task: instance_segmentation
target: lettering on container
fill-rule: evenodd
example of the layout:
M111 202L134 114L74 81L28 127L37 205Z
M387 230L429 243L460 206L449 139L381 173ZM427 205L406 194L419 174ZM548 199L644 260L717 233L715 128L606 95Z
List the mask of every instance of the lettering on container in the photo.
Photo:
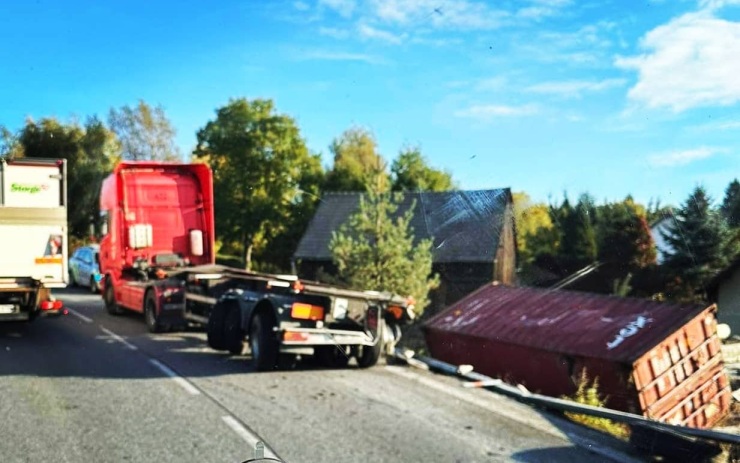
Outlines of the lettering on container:
M627 338L633 336L638 333L640 329L644 328L649 323L653 322L653 318L647 318L639 315L636 319L628 324L620 330L613 340L607 343L607 349L610 350L618 346Z
M12 183L10 186L10 191L16 193L22 193L35 194L41 192L42 190L46 190L50 187L45 184L36 185L34 184L28 184Z

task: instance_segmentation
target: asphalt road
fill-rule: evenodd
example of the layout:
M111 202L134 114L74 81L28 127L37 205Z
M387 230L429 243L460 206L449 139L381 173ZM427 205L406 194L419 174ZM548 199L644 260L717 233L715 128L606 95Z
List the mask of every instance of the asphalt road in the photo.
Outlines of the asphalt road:
M565 422L485 391L463 389L455 380L400 366L379 365L371 369L324 370L306 364L289 371L258 373L252 370L248 355L232 356L212 351L206 346L204 333L196 331L149 335L140 315L111 316L104 311L99 297L70 290L59 295L73 312L64 318L39 320L31 324L0 324L0 451L2 462L25 461L74 462L82 461L237 462L252 458L254 445L260 438L269 446L266 453L290 462L366 462L389 461L416 462L610 462L598 438L592 440Z

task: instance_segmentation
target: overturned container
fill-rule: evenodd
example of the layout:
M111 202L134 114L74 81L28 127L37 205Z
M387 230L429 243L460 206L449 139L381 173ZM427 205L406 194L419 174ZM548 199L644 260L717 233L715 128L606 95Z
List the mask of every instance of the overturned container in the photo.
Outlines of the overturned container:
M666 423L701 428L711 427L727 414L732 397L717 335L716 306L686 305L568 291L510 287L493 284L484 286L431 319L423 326L426 341L432 357L453 364L470 364L480 373L523 385L531 391L553 396L573 395L584 370L589 379L598 378L599 392L607 397L606 407L638 414Z

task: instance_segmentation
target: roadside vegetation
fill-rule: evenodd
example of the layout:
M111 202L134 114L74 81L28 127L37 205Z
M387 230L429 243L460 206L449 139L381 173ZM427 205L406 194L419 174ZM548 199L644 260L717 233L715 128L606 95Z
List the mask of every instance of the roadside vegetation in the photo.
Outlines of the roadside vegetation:
M571 396L563 396L564 399L573 401L577 403L597 407L605 407L607 401L607 397L603 397L599 390L598 378L590 380L584 368L581 374L577 386L576 392ZM567 417L573 421L596 430L605 432L618 438L625 440L629 438L629 426L608 419L569 412L563 412Z

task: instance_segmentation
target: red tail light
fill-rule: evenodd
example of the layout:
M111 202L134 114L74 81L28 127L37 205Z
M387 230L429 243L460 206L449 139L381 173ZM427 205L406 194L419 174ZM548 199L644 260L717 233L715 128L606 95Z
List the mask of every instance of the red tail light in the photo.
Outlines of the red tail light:
M285 331L283 337L284 341L304 341L308 340L310 334L299 332Z
M54 300L56 301L44 301L40 304L40 308L43 310L61 310L63 307L63 302L59 300Z
M296 319L317 320L323 320L324 316L324 308L320 306L313 305L304 303L293 303L291 309L291 317Z

